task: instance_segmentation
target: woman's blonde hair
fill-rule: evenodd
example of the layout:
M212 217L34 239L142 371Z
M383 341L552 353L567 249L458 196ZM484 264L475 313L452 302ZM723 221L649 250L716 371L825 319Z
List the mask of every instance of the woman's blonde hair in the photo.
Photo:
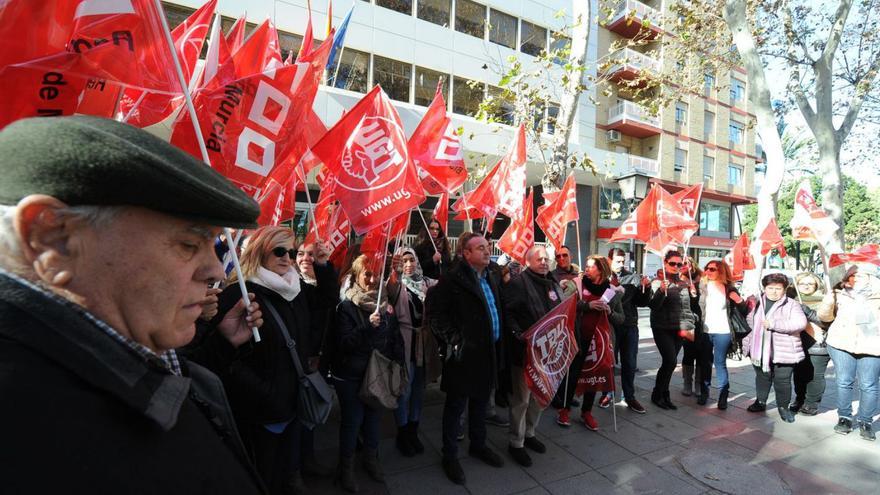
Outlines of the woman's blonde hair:
M358 284L358 280L361 275L365 272L369 271L370 268L369 263L369 259L367 255L361 254L353 261L349 272L351 276L351 281L352 285Z
M808 272L800 272L795 277L795 286L797 286L802 280L806 279L810 279L814 282L816 286L816 290L814 294L825 294L825 285L822 279L816 275L812 273Z
M240 261L243 275L246 279L255 274L270 254L272 249L288 241L292 241L294 249L295 247L295 235L290 229L283 227L267 226L256 230L248 239L247 244L240 257ZM231 284L237 280L236 272L234 270L230 275L227 284Z

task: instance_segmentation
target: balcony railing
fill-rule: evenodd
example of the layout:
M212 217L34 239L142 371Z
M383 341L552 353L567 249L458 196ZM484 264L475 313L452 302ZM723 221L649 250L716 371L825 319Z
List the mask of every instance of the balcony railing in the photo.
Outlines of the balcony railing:
M635 155L627 154L622 154L624 158L624 165L621 170L619 175L622 176L628 175L634 173L650 176L659 176L660 172L659 161Z
M646 70L652 72L659 72L660 68L659 61L651 57L628 48L612 53L611 59L616 61L615 65L610 68L609 73L614 73L629 67L638 70Z
M659 11L643 3L636 0L621 0L616 7L614 16L609 24L612 24L621 18L632 14L634 18L641 22L647 19L655 22L659 22L660 15Z
M660 127L660 121L659 117L649 115L645 109L635 103L628 101L623 101L609 108L608 119L608 124L610 125L618 121L625 120L635 121L658 128Z

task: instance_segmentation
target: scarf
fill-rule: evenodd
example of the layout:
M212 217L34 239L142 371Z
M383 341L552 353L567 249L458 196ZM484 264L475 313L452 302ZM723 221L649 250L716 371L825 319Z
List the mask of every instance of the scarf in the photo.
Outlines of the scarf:
M589 277L585 276L582 278L583 288L588 291L595 296L601 297L604 293L610 286L610 281L606 280L599 284L593 283Z
M278 294L286 301L290 302L298 295L301 289L300 281L300 277L297 271L292 268L283 276L276 273L261 266L258 268L256 273L246 279L251 282L271 290Z
M415 259L415 270L411 275L401 274L401 280L404 286L422 302L424 302L428 288L427 280L423 275L423 271L419 263L418 258L414 250L408 247L401 247L394 254L402 258L405 254L409 254Z
M376 289L364 290L359 284L355 283L345 291L345 299L349 300L353 303L360 309L368 313L376 312L378 292ZM387 302L387 293L383 293L381 304L383 307Z

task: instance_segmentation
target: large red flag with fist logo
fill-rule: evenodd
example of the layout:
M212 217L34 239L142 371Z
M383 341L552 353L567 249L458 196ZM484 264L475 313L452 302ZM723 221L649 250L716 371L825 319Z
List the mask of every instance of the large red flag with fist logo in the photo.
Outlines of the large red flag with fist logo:
M557 192L548 193L544 195L546 204L538 208L537 222L549 240L558 251L564 243L565 230L568 223L579 219L576 201L576 186L573 175L571 173L566 180L561 190Z
M524 201L523 208L524 213L521 219L515 219L505 231L497 244L498 248L512 258L524 266L526 265L526 253L534 244L533 197L533 189Z
M421 204L425 197L414 165L409 154L404 130L397 112L382 89L377 85L324 135L311 150L334 176L336 194L354 229L359 234L364 234Z
M413 160L418 170L425 192L431 195L454 192L467 180L467 170L464 163L463 148L459 136L446 113L446 103L442 94L442 81L438 85L433 101L409 140L408 146Z
M526 331L523 335L526 345L526 360L524 370L525 382L542 408L547 407L564 379L573 360L578 351L578 346L574 335L577 297L570 297L558 305Z

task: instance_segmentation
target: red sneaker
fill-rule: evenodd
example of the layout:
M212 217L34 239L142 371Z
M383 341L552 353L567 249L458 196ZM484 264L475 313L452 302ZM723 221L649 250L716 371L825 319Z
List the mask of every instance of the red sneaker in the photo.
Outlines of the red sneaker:
M581 416L585 426L592 431L598 431L599 427L598 423L595 419L590 412L584 412Z
M558 409L557 424L564 427L568 427L571 425L569 413L569 409Z
M599 402L599 407L605 409L612 405L612 397L609 393L609 395L606 395L602 396Z

